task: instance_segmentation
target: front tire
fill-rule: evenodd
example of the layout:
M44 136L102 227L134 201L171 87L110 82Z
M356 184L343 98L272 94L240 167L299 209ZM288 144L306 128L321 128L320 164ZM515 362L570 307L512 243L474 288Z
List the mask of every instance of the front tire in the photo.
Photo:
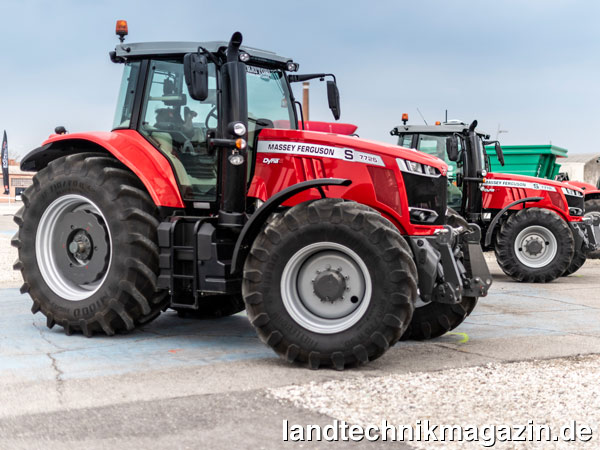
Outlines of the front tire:
M47 325L51 328L56 324L62 326L67 334L80 331L88 337L98 332L110 335L131 330L156 318L168 303L167 292L157 290L158 258L157 233L157 209L139 179L115 159L101 154L82 153L60 158L54 161L34 176L33 183L22 196L24 205L14 218L20 229L11 242L20 252L14 268L21 271L24 281L21 291L29 293L33 301L32 313L40 311L47 317Z
M277 354L291 362L295 361L307 365L313 369L332 366L339 370L376 359L397 341L410 323L417 291L416 268L407 244L399 233L381 221L386 221L376 212L339 199L323 199L297 205L269 222L255 240L245 264L242 288L248 316L262 341L272 347Z
M571 230L566 222L559 216L550 210L538 208L530 208L520 210L510 216L501 227L496 240L495 251L498 263L505 274L517 281L528 282L549 282L561 276L568 268L573 258L574 252L574 239Z

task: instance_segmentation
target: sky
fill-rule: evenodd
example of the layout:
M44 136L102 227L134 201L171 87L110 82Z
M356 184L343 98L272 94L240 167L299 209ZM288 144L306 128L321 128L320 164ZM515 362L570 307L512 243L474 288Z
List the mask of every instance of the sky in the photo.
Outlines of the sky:
M456 0L336 1L328 0L297 2L278 1L128 0L5 0L0 3L0 56L0 130L7 129L10 155L22 155L40 145L58 124L72 131L110 130L123 66L111 63L107 54L119 43L114 33L116 19L127 19L129 26L128 42L228 40L233 31L242 31L245 45L274 51L301 64L299 73L335 72L341 96L341 121L356 124L361 137L388 142L396 141L389 133L406 111L412 124L423 123L418 110L430 124L443 119L447 109L449 119L480 122L478 129L496 137L498 129L506 131L498 136L503 144L552 144L568 149L570 154L600 152L594 136L600 119L600 26L600 2L571 0ZM334 120L327 106L325 84L313 80L310 93L311 120Z

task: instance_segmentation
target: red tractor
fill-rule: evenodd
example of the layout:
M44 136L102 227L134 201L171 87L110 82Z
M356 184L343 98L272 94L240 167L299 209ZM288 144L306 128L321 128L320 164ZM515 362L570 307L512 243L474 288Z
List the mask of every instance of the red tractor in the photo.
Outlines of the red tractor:
M584 217L584 195L582 190L575 186L551 180L503 173L491 173L484 146L494 144L500 164L504 164L502 149L497 141L486 141L490 137L476 131L477 120L470 125L456 121L431 126L407 125L407 115L403 115L403 124L392 129L391 134L397 136L399 145L447 158L456 168L451 175L448 189L449 205L465 219L478 224L483 231L482 242L484 249L495 250L498 263L506 274L517 281L538 282L549 282L561 276L572 274L582 266L586 259L587 253L596 249L598 236L592 220Z
M559 181L563 181L584 191L585 209L584 217L589 217L594 221L594 225L597 226L600 222L600 189L592 184L578 181L570 181L567 173L559 173L556 178ZM588 259L600 259L600 250L596 249L587 253Z
M21 271L35 312L42 311L49 327L58 324L70 332L119 334L151 321L167 308L192 311L204 317L221 317L245 310L261 340L283 358L317 368L325 365L341 369L378 358L401 337L433 337L459 325L492 283L481 252L479 227L465 223L453 227L446 223L446 163L435 157L348 136L303 130L289 83L327 77L328 102L337 121L341 107L334 76L326 74L297 75L298 63L274 53L241 46L242 36L236 32L229 42L119 44L110 57L125 68L113 131L54 135L22 160L22 169L37 172L32 186L23 194L24 207L14 216L20 228L12 243L20 252L15 268ZM417 298L427 307L412 315ZM428 220L422 221L421 210L429 211Z

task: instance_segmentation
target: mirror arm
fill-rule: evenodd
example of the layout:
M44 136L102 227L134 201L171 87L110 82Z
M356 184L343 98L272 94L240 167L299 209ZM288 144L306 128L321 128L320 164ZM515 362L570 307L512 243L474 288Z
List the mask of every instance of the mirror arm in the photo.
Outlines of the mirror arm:
M319 78L322 80L324 77L331 76L336 84L337 84L336 78L334 74L320 73L317 74L289 75L288 76L289 83L306 81Z
M197 52L205 56L218 67L222 65L220 61L216 58L214 54L210 52L205 48L201 46L199 46Z
M295 100L294 99L294 103L299 109L300 113L300 117L302 125L302 130L305 130L305 126L303 114L302 108L302 104L299 101Z

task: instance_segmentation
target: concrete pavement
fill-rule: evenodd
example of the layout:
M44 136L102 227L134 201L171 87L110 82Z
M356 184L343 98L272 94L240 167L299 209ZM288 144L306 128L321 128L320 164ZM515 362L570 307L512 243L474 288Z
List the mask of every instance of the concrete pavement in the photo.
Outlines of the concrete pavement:
M521 284L509 281L494 263L490 262L495 283L489 296L481 300L471 317L454 332L428 342L399 343L380 359L360 369L343 372L326 370L312 371L292 366L279 359L259 341L244 314L213 321L181 319L171 312L129 335L87 338L80 335L65 336L60 328L46 329L44 317L30 314L31 299L13 287L0 290L0 435L0 448L73 448L79 446L102 448L126 445L136 449L147 446L189 448L281 448L281 419L307 424L329 423L333 418L270 398L265 393L271 388L291 385L409 373L415 374L496 363L600 353L600 279L600 261L588 261L577 274L546 285ZM0 216L0 230L12 234L14 226Z

